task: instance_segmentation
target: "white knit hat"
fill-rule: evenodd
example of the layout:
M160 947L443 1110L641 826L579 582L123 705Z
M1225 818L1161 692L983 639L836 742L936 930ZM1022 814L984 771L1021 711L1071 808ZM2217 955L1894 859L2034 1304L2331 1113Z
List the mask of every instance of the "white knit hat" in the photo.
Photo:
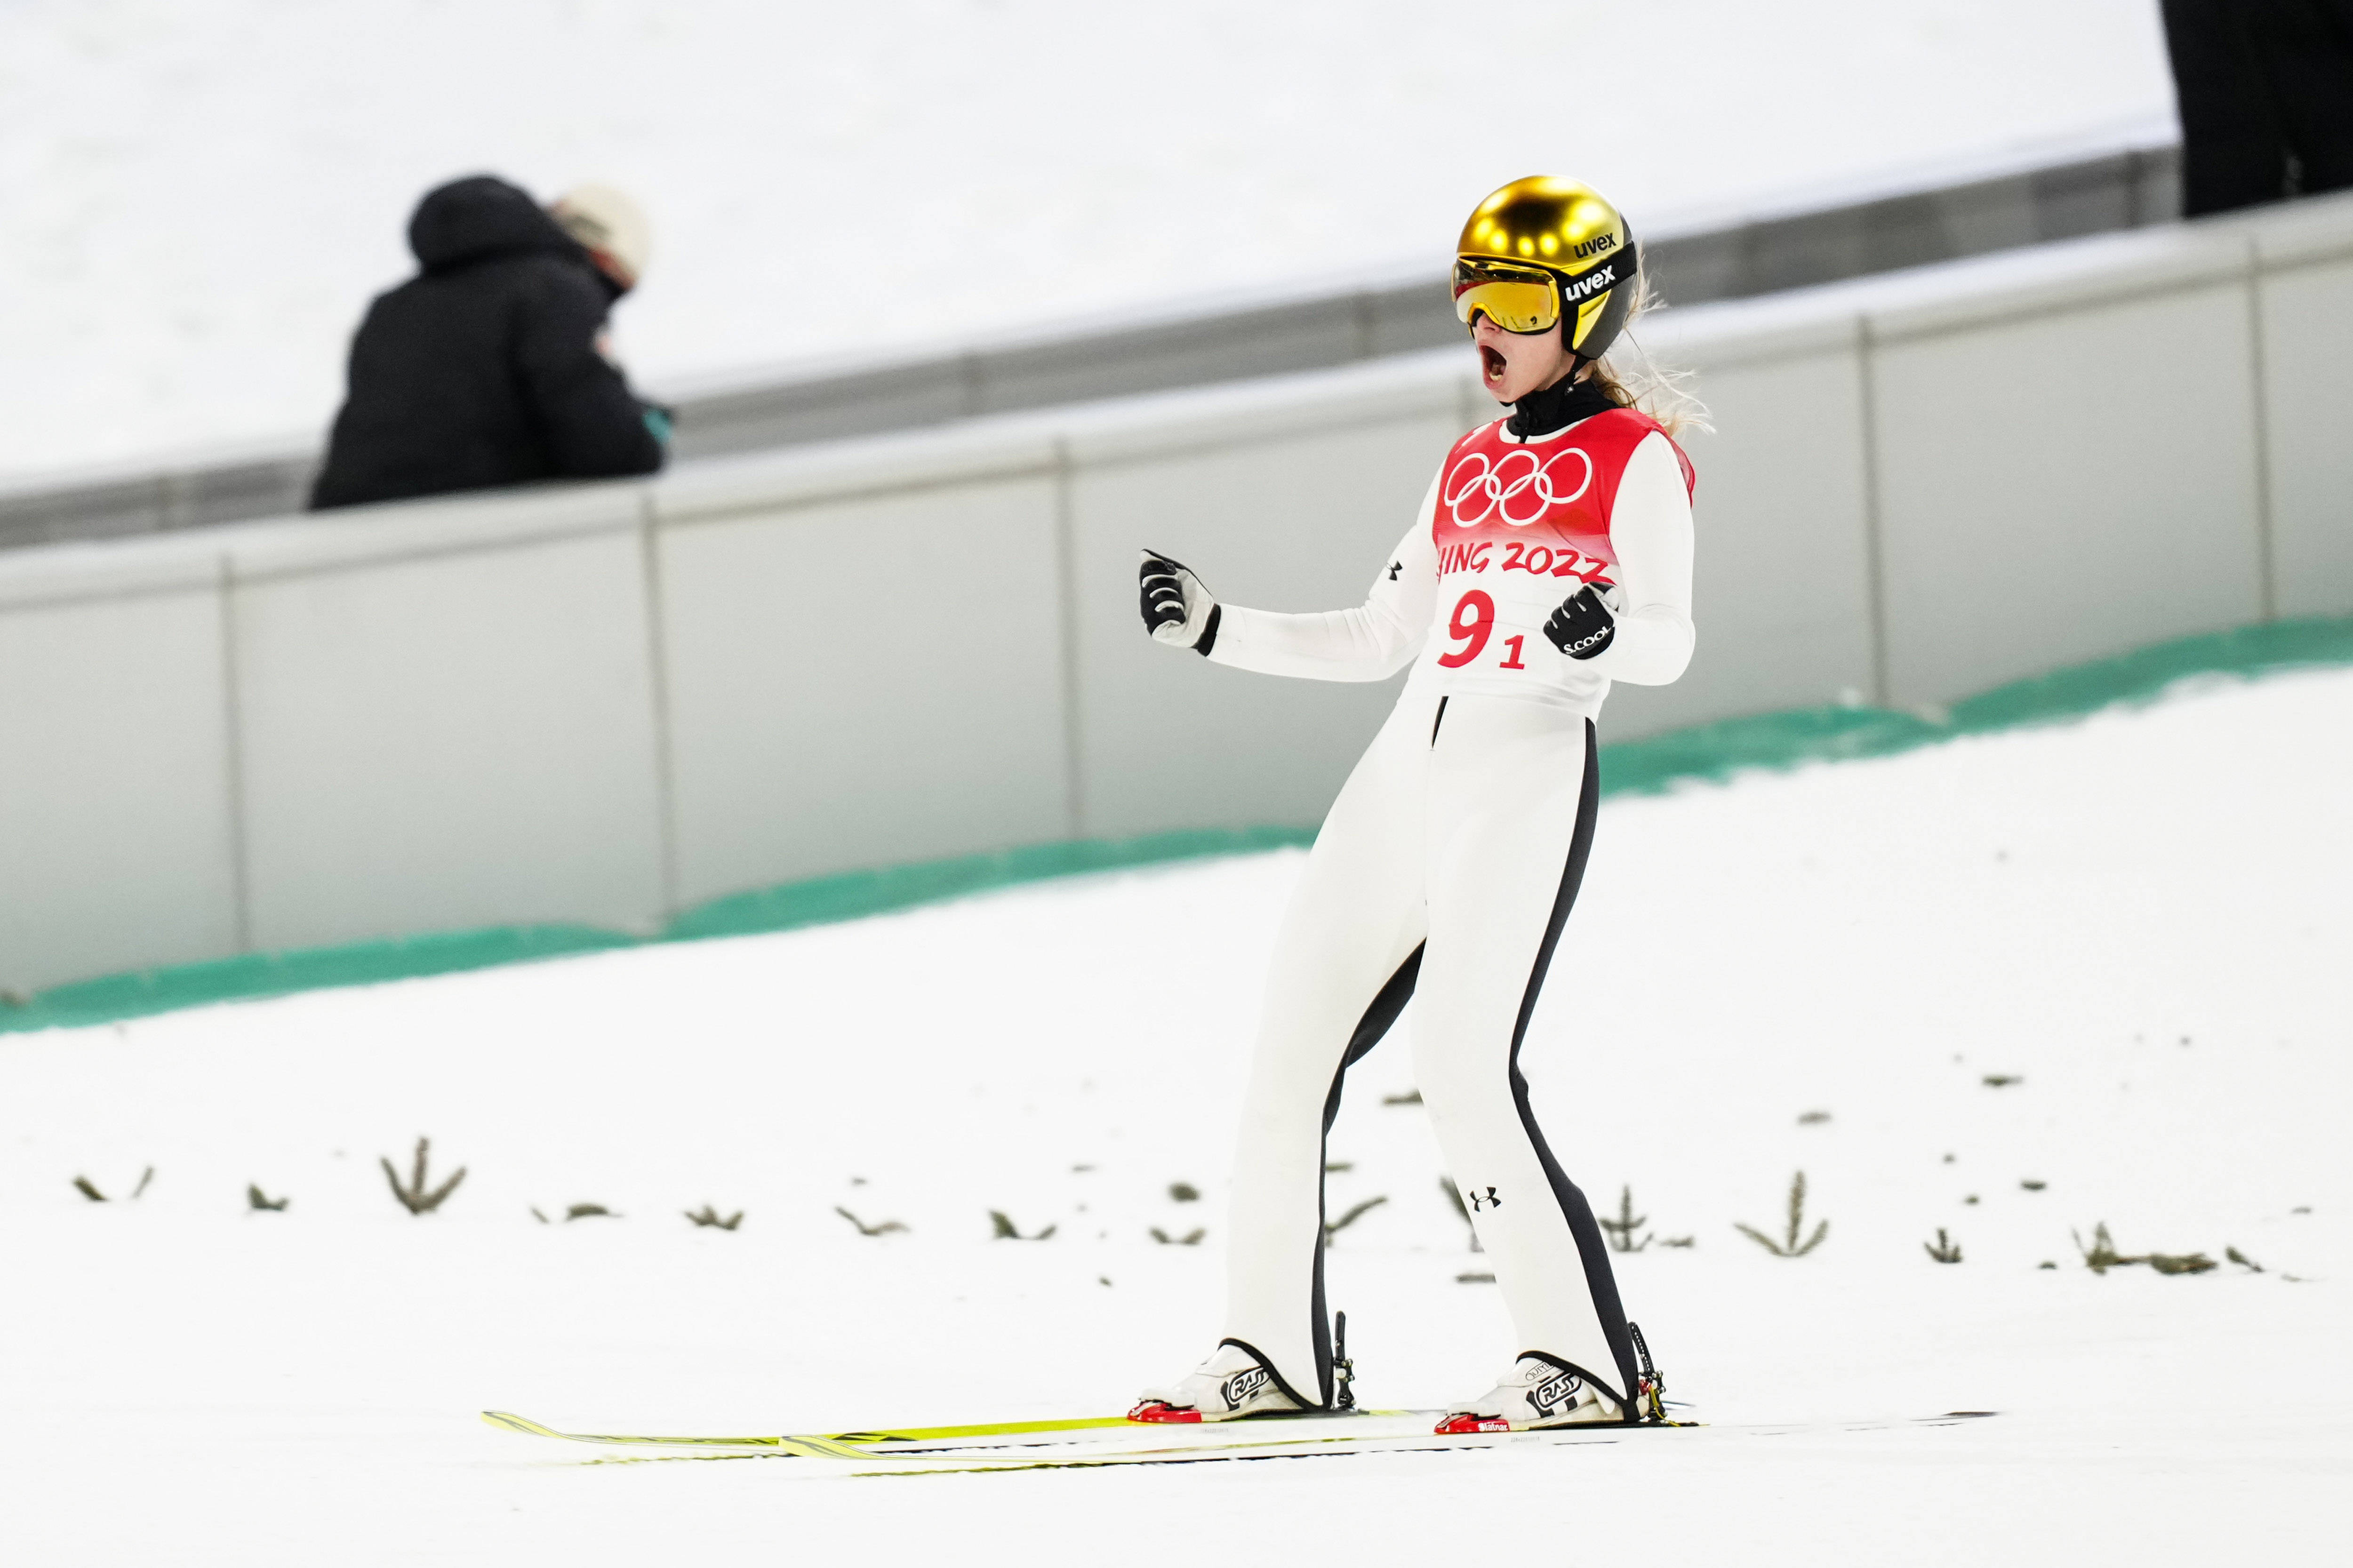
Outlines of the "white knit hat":
M602 184L586 184L566 192L548 209L555 221L587 250L601 268L625 289L634 286L641 277L650 253L650 226L641 207L625 193Z

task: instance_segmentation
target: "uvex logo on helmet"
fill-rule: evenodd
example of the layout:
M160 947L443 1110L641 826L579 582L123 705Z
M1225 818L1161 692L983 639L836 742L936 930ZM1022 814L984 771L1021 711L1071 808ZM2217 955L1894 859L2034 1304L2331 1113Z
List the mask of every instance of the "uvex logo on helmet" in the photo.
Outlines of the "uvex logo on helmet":
M1619 281L1617 264L1615 260L1563 283L1564 304L1577 303L1613 286Z
M1618 237L1612 233L1603 233L1573 247L1570 254L1574 259L1582 259L1588 257L1600 254L1616 247L1619 243Z

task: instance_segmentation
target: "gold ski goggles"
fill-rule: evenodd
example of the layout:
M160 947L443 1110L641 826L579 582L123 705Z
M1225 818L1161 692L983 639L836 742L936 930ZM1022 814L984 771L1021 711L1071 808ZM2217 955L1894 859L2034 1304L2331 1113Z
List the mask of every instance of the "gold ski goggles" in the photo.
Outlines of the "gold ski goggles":
M1563 318L1561 289L1558 276L1546 268L1459 257L1452 271L1453 305L1459 320L1468 327L1482 311L1504 331L1518 334L1547 331Z

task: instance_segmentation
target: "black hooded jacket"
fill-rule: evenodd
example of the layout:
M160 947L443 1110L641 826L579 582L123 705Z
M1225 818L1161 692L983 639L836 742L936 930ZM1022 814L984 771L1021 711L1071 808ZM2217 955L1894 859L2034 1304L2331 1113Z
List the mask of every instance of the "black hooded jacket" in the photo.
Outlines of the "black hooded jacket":
M595 343L617 291L579 247L524 191L491 176L473 176L438 187L420 201L407 232L421 274L375 300L352 342L346 401L336 417L311 506L322 509L548 479L649 473L661 467L665 451L647 426L643 406Z

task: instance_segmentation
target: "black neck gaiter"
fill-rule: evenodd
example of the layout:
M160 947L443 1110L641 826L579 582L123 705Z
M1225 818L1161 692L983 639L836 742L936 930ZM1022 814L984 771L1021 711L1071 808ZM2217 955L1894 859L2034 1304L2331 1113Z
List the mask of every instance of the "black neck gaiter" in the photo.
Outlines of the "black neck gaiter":
M1592 380L1579 380L1573 377L1525 395L1515 404L1507 428L1512 435L1524 440L1547 435L1597 414L1620 405Z

